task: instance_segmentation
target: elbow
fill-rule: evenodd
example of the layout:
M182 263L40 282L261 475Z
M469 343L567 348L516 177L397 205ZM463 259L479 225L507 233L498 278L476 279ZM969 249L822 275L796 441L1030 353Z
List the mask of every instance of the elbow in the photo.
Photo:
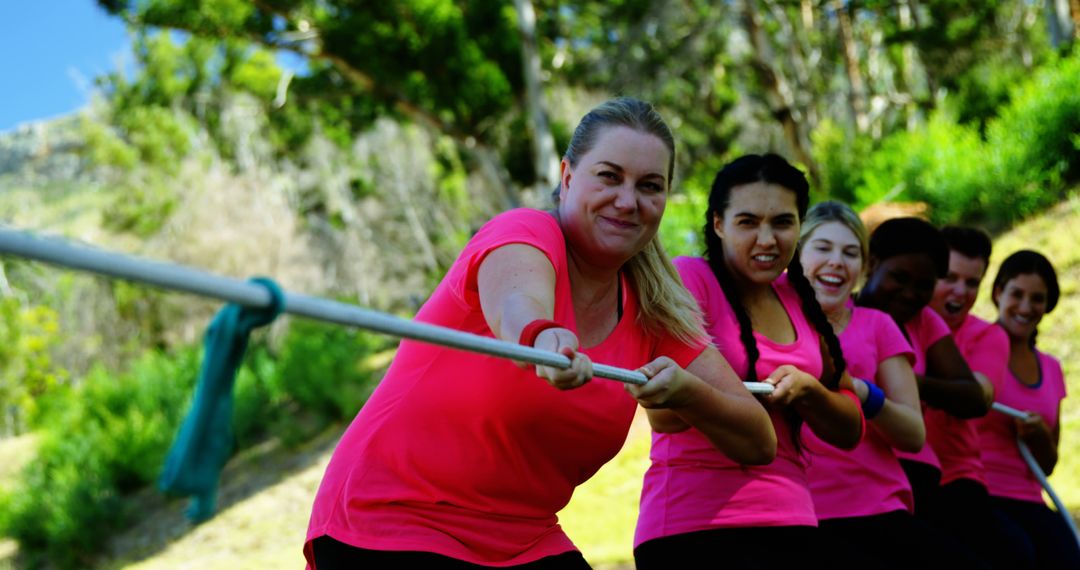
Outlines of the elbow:
M918 453L923 447L925 443L925 434L921 431L917 434L906 434L906 436L890 442L894 448L900 451L908 453Z
M963 419L974 419L983 417L989 413L991 406L984 400L981 397L977 399L972 399L963 406L958 406L956 410L951 414L958 418Z
M749 445L739 452L737 457L730 457L735 461L744 465L767 465L773 462L776 456L777 450L777 444L774 432L770 437L753 445Z

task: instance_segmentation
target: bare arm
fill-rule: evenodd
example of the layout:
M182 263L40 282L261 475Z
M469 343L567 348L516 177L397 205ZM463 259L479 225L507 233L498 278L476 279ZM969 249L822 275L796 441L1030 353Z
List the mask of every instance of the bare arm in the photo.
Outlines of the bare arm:
M842 449L853 449L862 438L862 414L854 400L840 392L829 390L816 378L792 365L784 365L777 368L765 381L775 386L773 393L764 397L765 401L774 406L792 406L814 433L824 441ZM851 378L845 373L841 381L840 388L851 390L853 386Z
M886 397L884 405L876 416L867 419L891 446L902 451L914 453L919 451L925 443L925 427L920 407L918 391L914 373L909 362L905 357L898 355L882 360L878 365L875 378L877 385L884 393ZM862 401L866 401L867 389L864 380L855 380L856 392Z
M775 432L768 414L760 403L747 390L726 361L713 346L709 346L684 370L668 358L661 357L640 369L651 380L643 386L627 385L627 389L646 410L653 429L662 433L682 431L692 426L702 432L718 449L732 460L742 464L768 464L775 458L777 444Z
M477 278L480 303L486 322L497 338L516 343L527 324L538 319L552 319L554 312L556 273L551 263L541 250L525 244L511 244L496 249L488 254L480 265ZM571 359L571 368L564 370L543 366L536 366L536 374L560 389L569 389L581 386L593 376L591 362L586 355L578 352L578 338L572 331L564 328L553 328L542 331L536 338L534 347L560 353Z
M984 389L975 378L971 370L958 349L951 335L942 338L929 347L926 356L926 373L917 377L920 398L932 407L940 409L958 418L967 419L983 416L991 409L985 398Z

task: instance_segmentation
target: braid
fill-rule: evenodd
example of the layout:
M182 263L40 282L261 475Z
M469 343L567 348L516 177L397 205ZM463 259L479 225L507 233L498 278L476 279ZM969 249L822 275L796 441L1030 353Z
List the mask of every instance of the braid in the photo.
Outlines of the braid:
M830 389L836 389L846 368L846 364L839 341L833 329L816 298L815 292L804 274L798 254L797 252L788 266L788 278L801 298L804 315L808 316L818 333L825 342L833 365L833 376L829 379L822 378L823 383Z
M711 268L738 322L740 330L740 339L747 356L747 372L746 381L758 381L756 365L760 355L754 335L751 321L749 316L738 297L733 280L721 256L710 255L708 261ZM706 235L711 237L709 241L715 240L716 249L709 247L710 251L722 251L719 237L711 229L711 224Z

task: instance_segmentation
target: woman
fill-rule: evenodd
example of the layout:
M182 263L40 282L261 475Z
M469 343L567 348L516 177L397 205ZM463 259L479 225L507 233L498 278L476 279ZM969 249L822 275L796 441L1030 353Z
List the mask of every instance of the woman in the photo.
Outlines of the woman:
M705 314L706 327L716 345L741 378L751 381L762 379L775 387L765 399L778 439L777 459L767 466L750 466L718 452L703 434L667 410L648 410L654 432L650 466L644 478L634 555L639 569L677 567L721 555L727 568L804 562L818 547L814 509L797 440L800 424L804 422L822 439L843 448L852 448L861 438L862 421L840 346L794 256L801 222L808 205L809 187L804 175L779 155L746 155L725 166L716 177L711 190L705 228L707 258L678 258L675 266Z
M937 280L948 272L949 252L941 232L928 222L915 218L894 218L881 223L870 238L867 282L858 295L857 305L884 311L898 324L912 346L915 359L913 365L920 398L924 405L927 439L931 436L934 425L926 416L927 406L962 419L983 416L988 410L983 391L958 349L944 320L928 305L933 295ZM913 489L916 516L929 522L935 519L936 494L941 481L941 465L931 446L925 444L917 454L896 450Z
M1060 407L1066 392L1061 366L1057 359L1039 350L1035 342L1039 323L1056 306L1060 293L1055 270L1044 256L1034 251L1022 250L1011 255L1003 262L993 283L992 298L998 309L998 323L1007 333L1010 343L1008 371L995 387L997 402L1028 412L1027 420L1016 420L1001 413L992 413L979 420L978 427L988 489L995 508L1024 531L1034 551L1038 568L1080 568L1080 549L1064 519L1045 505L1040 484L1021 456L1017 444L1017 438L1024 442L1045 474L1049 475L1055 467L1058 457Z
M915 453L924 445L925 431L912 364L913 350L896 323L884 312L852 304L851 294L860 279L868 253L867 230L858 216L849 206L831 200L811 207L803 227L799 255L804 271L823 310L838 337L869 427L861 443L853 450L843 451L822 441L807 429L802 430L810 456L808 477L822 534L832 541L845 544L871 567L903 569L944 563L951 567L971 567L973 561L913 516L914 502L909 482L893 449Z
M415 318L424 321L562 353L573 361L568 371L538 365L534 371L502 359L405 340L381 384L347 430L334 453L316 497L305 546L308 563L319 570L413 564L428 568L510 567L533 568L589 568L587 563L558 525L556 513L567 504L574 489L621 449L637 404L665 409L701 430L720 451L746 463L768 463L775 453L775 437L765 412L715 350L706 347L693 301L681 286L655 235L665 206L674 164L674 142L669 129L650 104L621 98L595 108L581 120L562 162L557 206L554 211L514 210L491 219L473 238ZM590 382L592 360L639 370L650 379L644 386L623 386L611 381Z

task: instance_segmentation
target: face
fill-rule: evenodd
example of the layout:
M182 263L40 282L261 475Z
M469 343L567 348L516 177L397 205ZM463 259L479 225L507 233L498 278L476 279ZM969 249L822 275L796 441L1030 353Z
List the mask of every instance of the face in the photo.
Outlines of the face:
M625 127L609 127L599 133L591 150L579 158L577 166L572 166L564 159L561 165L561 185L558 212L572 252L595 267L619 267L646 246L656 233L666 205L668 183L667 176L670 153L660 138Z
M802 247L800 260L807 278L813 287L818 301L827 313L843 308L861 273L862 266L861 247L857 237L845 224L838 222L828 222L817 227L806 239Z
M791 260L799 238L800 226L795 193L784 187L762 181L731 188L728 206L722 215L714 215L713 229L722 240L724 259L733 277L739 282L747 285L758 286L768 285L782 273Z
M1046 311L1048 296L1048 290L1044 281L1037 273L1019 274L1005 283L1004 287L993 292L995 302L999 309L999 322L1012 338L1026 340L1031 338Z
M980 258L972 258L953 250L950 253L949 270L945 278L938 279L930 306L947 322L951 329L955 330L962 324L976 300L979 288L986 269L986 262Z
M871 256L868 279L859 299L869 306L887 312L897 323L905 323L916 315L927 305L932 298L937 280L933 261L929 255L918 253L911 253L893 256L881 262Z

